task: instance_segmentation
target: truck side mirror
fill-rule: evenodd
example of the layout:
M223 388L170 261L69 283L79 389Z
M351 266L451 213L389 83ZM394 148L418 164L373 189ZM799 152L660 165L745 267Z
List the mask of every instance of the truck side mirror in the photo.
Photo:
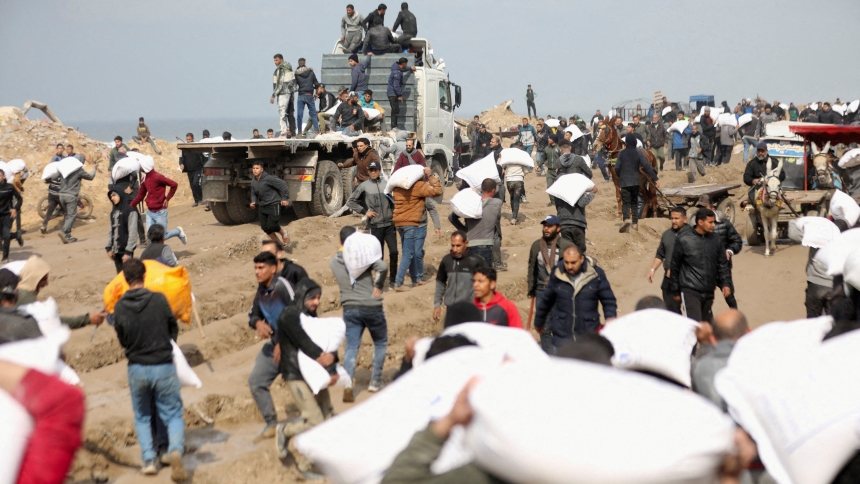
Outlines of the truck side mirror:
M455 85L455 103L454 103L456 108L459 108L461 104L461 88L459 85Z

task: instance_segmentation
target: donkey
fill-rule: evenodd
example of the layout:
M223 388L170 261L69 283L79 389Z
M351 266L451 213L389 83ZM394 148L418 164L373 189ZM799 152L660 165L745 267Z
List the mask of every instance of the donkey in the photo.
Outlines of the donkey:
M829 154L830 142L826 143L821 151L813 141L812 141L811 146L813 157L812 163L815 170L815 176L813 180L813 187L816 189L828 189L841 188L842 184L841 180L837 172L833 168L831 162L831 158Z
M776 248L778 219L781 206L781 185L779 178L783 165L781 159L775 168L772 167L771 159L768 159L767 174L764 181L755 192L755 208L762 223L765 242L765 257L771 256L771 244L775 254Z

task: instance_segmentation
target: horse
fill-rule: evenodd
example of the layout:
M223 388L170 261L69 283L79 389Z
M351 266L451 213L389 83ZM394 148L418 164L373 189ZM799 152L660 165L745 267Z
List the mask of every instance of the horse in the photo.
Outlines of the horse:
M783 168L783 162L781 159L774 168L772 164L772 159L769 158L767 164L763 182L753 188L754 202L755 209L762 223L764 239L765 239L765 257L771 256L770 248L772 243L774 252L776 251L777 230L779 213L781 206L781 185L779 178Z
M615 162L623 144L613 124L617 116L601 127L597 138L594 143L593 149L598 152L605 148L607 157L606 162L615 187L618 212L618 217L622 218L622 204L620 184L620 179L615 169ZM656 187L640 166L640 194L644 203L638 218L656 217L657 202ZM658 167L657 160L653 153L646 149L639 148L640 152L644 155L646 160L656 172Z
M840 176L833 168L831 162L831 158L829 154L830 142L826 143L821 151L813 141L812 141L811 146L813 157L812 163L815 170L815 175L813 182L815 189L827 189L842 188L842 183Z

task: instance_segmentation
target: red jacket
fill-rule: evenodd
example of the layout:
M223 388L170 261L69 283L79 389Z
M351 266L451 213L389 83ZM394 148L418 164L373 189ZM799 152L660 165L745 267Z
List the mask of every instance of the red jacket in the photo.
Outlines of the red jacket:
M523 329L523 324L518 309L512 301L508 300L500 293L496 292L492 300L485 305L476 297L474 303L478 309L482 311L483 315L483 321L488 322L495 325L513 327Z
M392 171L392 173L396 172L397 170L406 166L410 166L409 160L410 156L414 162L422 166L427 167L426 161L424 156L422 152L415 148L411 156L404 150L400 155L396 161L396 163Z
M166 201L168 201L175 195L178 183L160 174L153 169L146 176L140 187L138 194L130 204L133 207L140 203L144 198L148 210L154 212L162 210ZM164 187L169 187L172 189L168 191Z

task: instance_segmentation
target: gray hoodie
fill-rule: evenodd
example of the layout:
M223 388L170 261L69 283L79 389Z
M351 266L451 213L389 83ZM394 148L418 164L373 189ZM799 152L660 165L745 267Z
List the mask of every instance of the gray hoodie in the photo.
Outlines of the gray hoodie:
M66 196L77 197L79 194L82 180L93 180L96 173L96 169L93 169L92 173L87 173L82 167L77 170L69 174L69 176L64 178L63 179L59 192L59 196Z
M344 38L348 32L362 32L363 30L362 23L364 19L362 15L357 12L354 12L353 16L344 15L341 22L341 33Z
M369 210L377 213L377 217L369 218L367 221L368 226L374 228L380 228L393 225L393 209L390 198L384 194L385 183L381 177L376 180L369 178L357 186L348 200L347 203L350 209L363 215ZM363 199L364 204L360 203Z
M388 266L382 259L378 260L352 283L343 258L342 248L331 261L330 266L339 286L341 303L344 310L355 309L377 309L382 310L382 297L372 298L374 288L382 289L388 272ZM376 272L375 277L371 275L371 270Z
M496 198L489 198L482 201L483 210L481 219L465 218L465 226L456 214L452 212L449 216L449 221L459 230L466 231L470 246L492 246L494 243L495 227L500 218L501 214L502 203L500 199Z
M396 142L390 146L387 146L380 144L380 148L379 152L382 159L389 154L392 154L395 162L399 159L400 154L406 150L406 140L409 134L404 130L399 130L396 135Z

